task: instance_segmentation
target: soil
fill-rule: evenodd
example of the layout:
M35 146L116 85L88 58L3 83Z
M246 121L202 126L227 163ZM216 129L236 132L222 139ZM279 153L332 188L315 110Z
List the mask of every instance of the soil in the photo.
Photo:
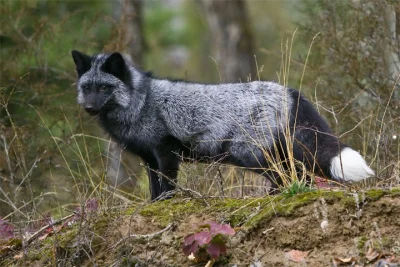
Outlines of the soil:
M23 250L15 247L6 254L0 255L1 266L55 266L206 266L207 260L199 262L189 260L182 252L182 244L184 237L196 231L198 225L210 221L221 223L228 223L235 227L236 233L228 242L227 253L215 262L213 266L393 266L400 266L400 189L394 190L373 190L357 193L321 191L288 196L269 197L254 199L213 199L201 200L176 198L138 207L134 206L89 216L86 223L63 228L57 233L36 241Z

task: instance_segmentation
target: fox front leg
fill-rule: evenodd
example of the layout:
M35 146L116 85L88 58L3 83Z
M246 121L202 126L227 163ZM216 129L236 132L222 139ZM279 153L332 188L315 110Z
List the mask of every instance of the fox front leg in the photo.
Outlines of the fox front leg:
M179 167L180 162L177 155L170 151L159 151L157 154L158 169L160 170L159 177L160 194L168 193L175 190L176 186L177 178ZM173 195L166 195L165 198L171 197Z
M159 171L157 162L155 158L151 159L146 159L146 164L149 181L150 192L151 194L151 200L154 200L161 195L161 188L160 184Z
M158 200L161 195L173 191L176 187L175 183L176 183L179 166L179 160L177 156L171 152L167 153L163 153L159 151L154 157L150 159L145 160L147 164L147 169L149 180L151 196L151 200ZM171 197L171 195L167 195L161 199L165 199Z

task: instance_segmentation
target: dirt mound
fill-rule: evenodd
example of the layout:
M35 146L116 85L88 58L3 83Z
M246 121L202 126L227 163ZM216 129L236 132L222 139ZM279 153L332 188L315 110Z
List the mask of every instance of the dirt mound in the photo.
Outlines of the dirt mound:
M196 231L196 226L208 221L228 223L235 227L237 233L229 240L227 253L216 261L214 266L319 266L374 266L381 264L380 266L400 266L396 264L400 261L400 190L371 190L357 193L317 191L291 196L280 196L250 199L174 199L137 207L115 210L93 216L78 224L73 225L25 247L21 257L21 249L11 248L0 256L5 266L18 266L22 264L32 266L54 265L65 266L204 266L207 262L192 262L182 252L182 242L185 236Z

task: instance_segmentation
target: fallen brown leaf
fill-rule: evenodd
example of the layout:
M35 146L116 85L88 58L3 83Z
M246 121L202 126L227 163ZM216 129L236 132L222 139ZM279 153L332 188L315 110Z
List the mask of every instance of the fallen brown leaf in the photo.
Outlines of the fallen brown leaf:
M366 255L366 259L370 262L371 262L375 260L379 257L381 256L381 254L377 252L372 248L370 247L368 250L368 251Z
M47 237L49 234L50 233L45 233L45 234L39 237L38 239L41 241L42 241L47 238Z
M20 253L13 256L14 259L21 259L23 256L23 252L20 252Z
M333 259L334 266L347 265L350 263L356 263L357 261L357 259L353 257L349 258L341 258L337 257Z
M319 177L316 176L314 179L315 185L319 188L329 188L330 186L330 185L327 179L326 179Z
M0 251L7 250L11 249L13 247L9 245L3 245L5 246L0 246Z
M292 250L290 251L285 253L287 259L288 259L294 262L300 262L304 261L304 258L307 257L310 251L302 251L296 250Z

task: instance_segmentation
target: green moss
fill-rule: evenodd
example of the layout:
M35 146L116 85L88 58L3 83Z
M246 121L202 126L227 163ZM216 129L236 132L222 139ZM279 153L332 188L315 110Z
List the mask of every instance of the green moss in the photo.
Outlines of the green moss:
M393 243L394 245L394 241L390 238L385 236L386 237L382 237L381 244L383 248L390 249L392 245Z
M92 227L94 231L97 235L102 235L105 233L109 226L112 219L112 217L106 214L102 215L95 218L97 219L93 220L93 227Z
M56 240L59 242L59 246L64 247L68 247L68 245L72 244L74 240L78 234L79 232L78 227L73 227L73 228L66 231L61 235L59 240Z
M383 196L388 194L389 192L385 190L379 189L371 189L365 192L365 194L367 199L370 200L378 200Z
M267 221L274 216L292 216L297 208L308 204L323 197L329 205L339 200L346 208L354 209L356 206L354 195L343 191L328 191L318 190L315 191L300 193L294 195L288 194L283 194L276 196L268 196L263 198L251 199L207 199L208 206L204 200L198 200L182 201L182 199L171 199L150 204L144 207L139 213L142 216L155 218L159 223L165 226L172 221L178 221L183 219L190 214L208 214L216 217L234 226L242 226L246 228L256 227L261 222ZM382 190L370 190L366 192L366 197L370 200L377 200L389 192Z
M35 250L31 250L28 252L27 259L30 261L41 261L43 262L47 260L45 259L50 259L51 257L50 252L51 254L51 250L45 251Z
M400 196L400 187L396 187L398 188L392 188L390 191L390 195L395 196Z
M356 205L354 195L343 191L335 191L337 192L318 190L320 191L315 191L303 193L287 197L281 195L277 197L263 200L262 203L261 211L256 215L245 223L244 227L249 228L256 227L259 223L267 221L275 216L292 216L297 208L308 204L318 199L323 198L325 199L327 203L332 204L337 201L341 202L345 208L355 209ZM384 190L370 190L366 192L366 197L370 200L375 201L385 195L389 194L389 192Z
M212 206L218 209L224 209L228 211L234 211L242 208L243 207L253 207L257 205L257 201L261 200L264 198L243 199L223 198L221 199L217 199L213 200Z
M190 214L199 213L203 210L205 205L204 201L198 200L187 201L183 201L180 199L170 199L167 200L156 202L148 205L142 208L139 213L142 216L147 217L151 217L155 218L157 222L164 226L168 225L170 222L184 218Z
M183 201L180 199L172 199L151 204L143 208L139 213L141 215L147 217L156 217L159 223L166 225L172 221L182 219L191 214L212 214L225 215L227 220L237 222L247 214L250 212L248 209L257 205L256 201L253 199L242 200L244 199L217 199L207 200L208 205L202 200ZM240 209L245 205L247 209Z
M81 230L79 223L73 225L64 229L56 234L47 237L40 242L40 247L29 250L26 258L24 259L32 262L39 262L43 264L50 264L53 258L55 250L57 254L56 257L61 259L67 257L70 255L79 255L79 258L75 259L79 262L84 261L87 255L79 251L83 247L75 245L78 236L82 235L82 231L87 231L94 234L90 238L90 250L95 252L97 250L102 246L104 241L101 237L109 227L111 215L102 215L90 218L92 223L85 225Z
M229 255L221 255L216 262L218 265L227 266L230 262L231 264L231 255L227 254Z
M7 243L6 245L9 246L16 248L20 248L22 245L22 240L18 238L12 238L14 239L10 239Z
M253 213L257 212L258 207L260 207L262 202L265 201L265 198L245 199L231 199L227 198L223 199L214 200L207 209L210 214L214 213L223 218L224 221L234 227L240 226L251 217Z
M357 244L357 249L362 250L365 248L365 245L368 240L366 236L362 236L358 239Z
M27 251L24 258L23 259L14 261L14 265L10 265L13 266L30 266L31 264L37 266L42 265L40 266L45 266L50 265L52 259L55 236L49 236L42 240L41 242L39 246L40 247L31 247Z
M342 203L344 208L348 209L352 209L356 208L356 206L355 199L353 195L344 195L341 199L341 203Z
M121 266L133 267L137 266L141 266L143 263L138 259L134 257L130 256L128 256L124 257L121 261Z
M333 192L329 192L329 194L322 193L321 195L325 200L327 204L332 204L345 198L346 196L345 192L341 191L337 191Z
M14 263L14 262L12 258L7 258L9 259L1 259L1 262L0 262L2 265L3 266L15 266L13 265Z
M169 224L172 221L179 221L192 214L204 214L215 215L224 217L224 221L228 222L233 226L237 226L250 215L251 212L254 212L254 207L258 206L258 199L207 199L208 206L205 201L200 199L188 201L182 201L182 199L171 199L164 201L153 203L144 207L139 213L142 216L156 218L159 223L165 226Z
M254 216L244 224L244 227L249 229L250 228L256 227L262 222L268 221L270 219L274 216L291 216L296 209L297 208L305 205L314 201L322 196L322 191L313 191L311 192L303 193L288 197L281 195L273 198L267 199L262 204L260 212Z

